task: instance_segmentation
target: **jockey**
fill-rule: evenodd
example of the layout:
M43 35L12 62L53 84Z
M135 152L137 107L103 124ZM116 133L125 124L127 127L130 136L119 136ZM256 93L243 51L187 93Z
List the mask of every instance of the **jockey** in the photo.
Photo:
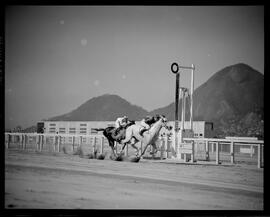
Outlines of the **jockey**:
M116 122L115 120L115 128L117 128L117 129L121 127L121 126L125 126L128 122L128 117L127 116L124 116L122 117L117 118Z
M117 118L116 122L115 120L115 128L116 128L113 134L114 139L117 140L121 138L122 136L122 134L117 135L121 129L125 127L129 122L128 123L128 118L127 116L124 116L122 117Z
M144 134L142 133L150 129L151 125L156 122L156 117L154 116L152 117L148 115L149 116L147 116L141 120L143 121L140 122L140 124L142 127L140 130L140 135Z

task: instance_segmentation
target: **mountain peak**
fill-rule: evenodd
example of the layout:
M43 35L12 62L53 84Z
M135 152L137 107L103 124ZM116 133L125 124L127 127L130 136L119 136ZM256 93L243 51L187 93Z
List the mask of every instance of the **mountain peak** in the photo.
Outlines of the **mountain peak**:
M132 120L139 120L149 113L139 106L133 105L124 99L117 95L113 94L105 94L100 96L91 98L76 109L69 113L59 116L51 118L50 120L77 121L114 121L119 117L124 115L128 116Z

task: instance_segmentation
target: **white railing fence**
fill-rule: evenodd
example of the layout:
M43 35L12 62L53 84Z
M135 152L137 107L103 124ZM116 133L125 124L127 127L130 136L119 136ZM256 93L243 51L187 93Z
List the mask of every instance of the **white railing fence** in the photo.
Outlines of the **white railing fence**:
M226 139L208 138L184 138L184 143L191 143L194 150L194 155L196 155L198 159L202 159L206 161L209 161L214 158L217 164L219 164L223 161L227 161L229 160L232 164L236 163L236 157L238 161L240 161L252 163L257 161L258 168L263 167L264 157L264 140L259 140L244 138L238 137L240 138L235 138L231 137ZM196 160L196 156L194 157Z
M201 160L208 161L215 160L217 165L224 161L228 161L233 164L241 161L251 163L258 163L258 169L262 167L264 160L264 141L260 140L255 140L236 138L219 139L213 138L184 138L184 144L188 143L192 145L192 152L190 152L192 156L192 161ZM110 150L107 139L101 134L86 135L70 134L49 134L27 133L5 133L5 147L8 149L17 149L41 151L62 152L68 151L66 152L74 153L77 149L79 147L83 145L88 148L92 152L97 151L102 154L106 151ZM159 152L159 158L164 159L171 158L173 154L172 155L174 145L172 139L167 136L163 136L157 141L157 145ZM127 145L125 149L125 156L132 154L134 150ZM146 153L151 151L152 146L149 146ZM120 145L116 143L116 150L119 150ZM142 144L139 145L142 151Z

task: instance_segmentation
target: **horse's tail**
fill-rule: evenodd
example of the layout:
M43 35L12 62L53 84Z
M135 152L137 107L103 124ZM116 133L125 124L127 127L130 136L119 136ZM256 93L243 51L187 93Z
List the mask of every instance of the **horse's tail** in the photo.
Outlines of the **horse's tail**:
M92 128L92 130L99 131L104 131L106 129L104 128Z

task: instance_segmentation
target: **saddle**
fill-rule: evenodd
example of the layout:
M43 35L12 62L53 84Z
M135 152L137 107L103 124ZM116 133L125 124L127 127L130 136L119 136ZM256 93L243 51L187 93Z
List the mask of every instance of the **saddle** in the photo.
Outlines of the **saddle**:
M131 126L131 125L135 124L135 121L130 121L130 123L129 123L123 127L123 126L120 127L115 129L112 133L112 138L118 142L119 144L121 140L125 139L125 136L127 127Z

